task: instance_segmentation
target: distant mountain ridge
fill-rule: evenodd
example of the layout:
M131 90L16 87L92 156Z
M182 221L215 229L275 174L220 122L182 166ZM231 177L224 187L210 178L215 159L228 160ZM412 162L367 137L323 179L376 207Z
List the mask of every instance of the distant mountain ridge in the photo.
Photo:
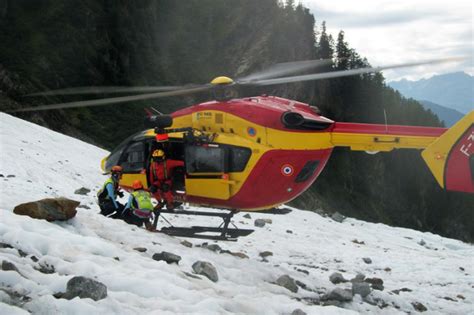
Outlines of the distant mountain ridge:
M397 90L406 97L413 98L420 101L424 100L444 106L458 111L465 114L474 109L474 77L464 72L456 72L452 73L434 76L428 79L423 79L416 81L411 81L404 79L397 81L389 82L388 85Z
M429 109L435 114L439 117L439 119L444 121L446 127L450 127L463 117L462 113L456 110L448 108L432 102L424 100L422 100L418 101L422 104L425 109Z

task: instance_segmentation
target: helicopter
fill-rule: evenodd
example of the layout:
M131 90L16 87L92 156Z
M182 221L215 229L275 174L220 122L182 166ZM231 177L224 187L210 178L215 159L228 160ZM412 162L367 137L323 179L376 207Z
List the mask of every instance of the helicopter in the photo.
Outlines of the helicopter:
M263 211L275 208L290 201L303 193L316 181L336 147L346 147L354 151L365 151L369 153L388 152L394 149L418 149L439 185L446 190L474 193L474 110L468 114L450 128L336 122L322 115L317 107L293 100L267 95L239 98L234 95L234 86L262 86L331 78L377 72L387 69L451 61L452 58L412 63L301 75L289 75L329 62L325 60L311 60L278 64L265 71L235 80L225 76L216 77L209 84L178 87L92 87L74 88L35 93L34 96L81 94L146 92L144 94L31 107L16 111L30 111L114 104L131 101L189 94L210 90L214 92L214 100L201 103L178 110L168 115L149 113L147 121L150 128L128 137L101 161L101 168L106 174L115 165L121 165L124 171L119 186L130 191L133 183L138 178L148 190L151 184L147 175L156 135L168 134L167 158L183 161L185 166L173 179L173 194L176 202L229 210L229 214L188 212L188 214L221 216L224 220L223 231L195 227L191 233L184 233L184 236L194 236L199 232L221 232L220 237L247 235L251 230L228 229L230 218L238 211ZM183 230L173 229L168 232L174 235L183 235Z

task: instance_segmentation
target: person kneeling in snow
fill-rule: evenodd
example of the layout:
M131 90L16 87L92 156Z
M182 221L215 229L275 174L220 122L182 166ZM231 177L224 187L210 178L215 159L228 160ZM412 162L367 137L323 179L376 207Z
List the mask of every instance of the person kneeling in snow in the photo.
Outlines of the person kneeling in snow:
M140 227L144 224L147 230L151 231L155 230L150 220L152 218L152 214L154 210L154 207L151 200L151 194L143 189L143 186L140 180L135 180L132 185L132 187L134 190L130 195L128 202L122 214L122 217L125 222L136 225Z
M103 187L99 190L97 194L99 206L101 210L101 214L105 216L109 216L113 218L118 218L125 207L117 201L117 196L123 197L123 193L119 189L119 182L122 175L122 167L117 165L112 167L111 172L111 177L104 182Z

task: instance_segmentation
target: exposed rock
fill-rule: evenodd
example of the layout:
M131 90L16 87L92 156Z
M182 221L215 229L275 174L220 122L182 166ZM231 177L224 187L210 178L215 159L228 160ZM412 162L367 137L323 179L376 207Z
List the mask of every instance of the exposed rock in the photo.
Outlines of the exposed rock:
M52 221L59 220L64 221L72 218L77 214L76 208L80 203L76 201L65 198L48 198L40 200L21 204L15 207L13 213L20 215L26 215L38 219L44 219L48 221Z
M82 195L87 195L91 190L87 188L83 187L80 188L74 191L75 194Z
M272 224L272 219L263 219L261 220L265 221L266 224Z
M49 263L42 263L44 264L40 264L39 267L34 267L34 269L42 273L47 274L51 274L55 273L55 267L52 265L47 264Z
M217 272L215 268L211 263L203 261L196 261L192 266L193 271L197 274L203 275L210 279L211 281L216 282L218 281L218 276Z
M345 217L346 216L344 216L338 212L336 212L331 215L332 220L333 220L340 223L344 221Z
M203 246L205 245L202 246L202 247L210 250L214 252L221 252L222 250L222 249L219 245L215 244L212 244L208 245Z
M7 175L7 178L14 178L17 176L13 175Z
M338 301L341 302L345 302L352 301L353 297L352 291L347 289L335 288L335 289L330 292L330 293L325 295L322 299L327 301L332 300Z
M14 247L9 244L0 242L0 248L12 248Z
M180 243L180 244L186 247L191 248L193 247L193 244L191 242L184 240Z
M353 295L358 294L363 298L370 294L371 290L370 288L370 284L365 282L353 282L352 285L352 291Z
M307 275L309 275L309 271L302 269L296 268L296 271L303 273Z
M298 288L294 279L287 275L282 275L276 280L276 284L280 286L284 287L290 291L296 293L298 290Z
M180 259L181 261L181 256L168 252L162 251L164 252L154 254L151 258L157 261L164 261L169 264L174 263L179 264Z
M137 247L132 249L134 249L134 250L142 253L147 251L147 248L141 247Z
M377 290L383 291L384 290L383 281L382 279L373 277L375 278L366 278L364 281L371 284L372 288L372 289Z
M293 234L293 231L291 230L286 230L286 233L291 234Z
M76 297L83 298L90 298L96 301L103 299L107 297L107 287L102 283L92 279L80 276L76 276L69 280L67 284L67 288L66 293L61 297L67 299L72 299Z
M242 217L249 219L251 219L250 213L249 215L248 213L246 214Z
M353 242L353 243L361 245L365 245L365 242L363 241L359 241L356 239L355 239L351 241Z
M307 315L307 313L306 313L300 309L296 309L290 314L293 315Z
M371 264L372 262L371 258L365 257L361 259L367 264Z
M262 251L264 252L260 252L259 255L260 257L265 258L271 256L273 256L273 253L270 251Z
M462 299L463 300L465 300L465 297L463 295L459 294L455 297Z
M92 209L88 206L86 205L82 205L82 204L77 207L80 208L89 209L87 210Z
M427 309L422 303L418 302L413 302L411 303L415 310L419 311L417 312L422 312L427 311Z
M114 260L119 261L120 261L120 258L118 257L114 257Z
M261 219L257 219L254 221L254 225L257 227L264 227L266 223L265 220Z
M360 274L357 274L354 278L349 281L353 283L356 282L363 282L365 278L365 275L358 273Z
M231 252L229 251L228 253L233 256L234 256L244 259L249 259L249 255L248 257L245 253L239 252Z
M330 281L334 284L343 283L349 281L345 279L341 273L336 272L332 274L331 274L329 278Z
M19 273L19 271L16 266L12 263L7 261L2 261L1 268L2 270L7 271L14 271L18 273Z
M419 245L424 246L426 245L426 243L422 238L418 243Z
M390 292L394 292L392 293L399 295L400 292L412 292L412 290L408 288L404 288L400 289L397 289Z
M34 262L38 262L40 260L35 256L33 255L29 258Z

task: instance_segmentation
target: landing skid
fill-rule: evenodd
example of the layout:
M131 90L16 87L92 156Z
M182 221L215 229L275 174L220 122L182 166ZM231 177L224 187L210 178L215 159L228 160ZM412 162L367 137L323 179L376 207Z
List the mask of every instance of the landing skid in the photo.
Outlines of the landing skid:
M162 216L163 219L170 224L170 227L165 227L161 228L161 232L171 236L185 237L205 239L215 240L236 241L239 236L246 236L252 233L255 230L249 229L238 229L230 220L237 211L230 211L229 213L196 211L178 210L171 211L167 210L161 210L156 216L154 225L156 226L159 216L163 214L188 215L208 216L219 217L223 218L223 223L217 227L205 227L201 226L183 227L175 227L167 220ZM233 224L235 228L229 228L229 224Z

